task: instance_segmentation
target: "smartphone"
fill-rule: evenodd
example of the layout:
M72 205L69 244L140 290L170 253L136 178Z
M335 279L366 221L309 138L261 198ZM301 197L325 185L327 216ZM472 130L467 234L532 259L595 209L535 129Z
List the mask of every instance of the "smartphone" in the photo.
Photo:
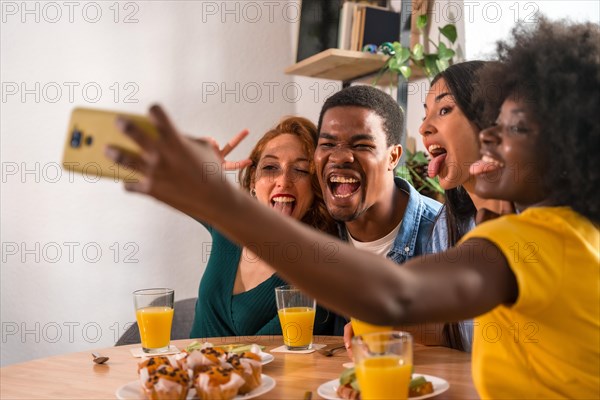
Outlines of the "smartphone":
M112 179L116 181L136 182L140 176L138 172L115 163L104 155L105 145L114 145L126 149L135 153L139 153L139 146L116 127L116 121L119 116L127 118L133 121L152 137L158 137L157 130L147 117L138 115L86 108L75 108L72 112L68 126L64 148L62 164L66 170L79 172L91 180L96 180L100 177Z

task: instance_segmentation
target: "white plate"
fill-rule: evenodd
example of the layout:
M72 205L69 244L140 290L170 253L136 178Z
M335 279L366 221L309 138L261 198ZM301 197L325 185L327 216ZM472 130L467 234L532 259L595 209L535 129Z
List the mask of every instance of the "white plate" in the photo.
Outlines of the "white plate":
M124 400L145 400L146 398L141 391L139 379L128 383L120 387L115 393L117 399ZM276 381L272 378L266 375L262 374L262 383L259 387L244 395L237 395L233 400L247 400L264 394L272 390L276 385ZM188 393L187 399L190 400L195 398L196 391L192 388Z
M422 375L425 379L433 384L434 392L429 394L417 397L410 397L409 400L421 400L436 396L448 390L450 386L448 382L441 378L429 375L421 374L413 374L413 379ZM319 386L317 390L318 395L327 400L338 400L341 398L337 396L337 389L339 385L339 379L334 379Z
M274 360L274 356L272 354L264 352L260 351L262 352L258 355L261 357L261 361L262 365L264 365L268 364Z

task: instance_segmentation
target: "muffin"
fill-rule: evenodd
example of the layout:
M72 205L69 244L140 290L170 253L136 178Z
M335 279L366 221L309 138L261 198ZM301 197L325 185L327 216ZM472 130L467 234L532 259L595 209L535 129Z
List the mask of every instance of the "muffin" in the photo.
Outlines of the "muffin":
M189 373L185 370L172 366L166 358L162 357L154 357L141 363L138 370L142 391L147 398L153 400L182 400L186 399L190 385L190 380Z
M200 350L194 350L188 353L184 351L179 357L178 363L181 368L185 370L189 370L193 371L193 377L195 378L200 368L204 366L223 366L227 358L227 354L224 349L217 347L208 347Z
M199 368L198 373L194 380L194 385L198 398L202 400L231 400L238 394L238 390L245 384L244 379L232 368L212 366L204 366Z
M244 379L244 385L239 390L239 394L245 394L260 386L262 382L262 365L261 358L256 354L252 352L242 352L244 353L236 354L230 353L227 363Z

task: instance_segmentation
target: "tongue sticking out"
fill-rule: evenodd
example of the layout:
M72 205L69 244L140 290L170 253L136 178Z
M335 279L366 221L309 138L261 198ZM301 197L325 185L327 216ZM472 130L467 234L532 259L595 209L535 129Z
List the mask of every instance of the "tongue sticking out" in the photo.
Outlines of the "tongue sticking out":
M469 171L470 175L478 175L494 171L501 167L496 163L490 162L482 160L478 160L470 166Z
M429 162L428 169L428 175L431 179L432 178L438 175L441 168L441 164L443 163L445 159L447 154L443 153L435 157Z
M335 183L332 188L333 190L333 194L337 197L347 197L351 195L353 193L359 188L360 184L359 182L356 182L352 183Z
M284 215L291 216L294 208L294 202L279 202L275 201L273 205L273 208Z

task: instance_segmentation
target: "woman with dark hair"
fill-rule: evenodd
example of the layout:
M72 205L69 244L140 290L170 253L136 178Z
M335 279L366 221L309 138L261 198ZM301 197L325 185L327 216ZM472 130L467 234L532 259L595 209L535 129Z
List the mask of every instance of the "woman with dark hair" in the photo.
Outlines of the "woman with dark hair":
M433 235L447 238L446 246L440 247L437 241L432 241L431 249L434 254L456 245L463 236L475 227L475 218L478 210L488 210L499 214L511 209L510 204L506 202L482 199L474 193L475 178L469 174L468 167L480 158L478 134L484 128L490 125L491 121L486 115L484 104L473 97L478 81L478 73L484 65L489 64L482 61L470 61L453 65L440 73L433 79L430 90L424 104L425 116L419 130L425 147L432 158L428 168L428 175L433 178L437 176L444 191L446 200L436 222ZM444 339L450 347L466 351L471 350L473 328L471 320L465 322L445 324L443 332ZM499 108L500 103L497 101L487 110Z
M274 288L287 284L275 272L255 251L252 246L239 247L209 225L205 225L213 239L209 261L200 283L194 321L190 337L211 337L282 334L276 306ZM249 157L251 164L240 170L241 187L259 202L281 213L326 233L336 233L336 227L325 206L313 163L313 155L317 139L316 128L309 120L299 117L288 117L279 122L274 128L265 133L252 150ZM334 317L319 306L315 320L315 334L334 334Z

